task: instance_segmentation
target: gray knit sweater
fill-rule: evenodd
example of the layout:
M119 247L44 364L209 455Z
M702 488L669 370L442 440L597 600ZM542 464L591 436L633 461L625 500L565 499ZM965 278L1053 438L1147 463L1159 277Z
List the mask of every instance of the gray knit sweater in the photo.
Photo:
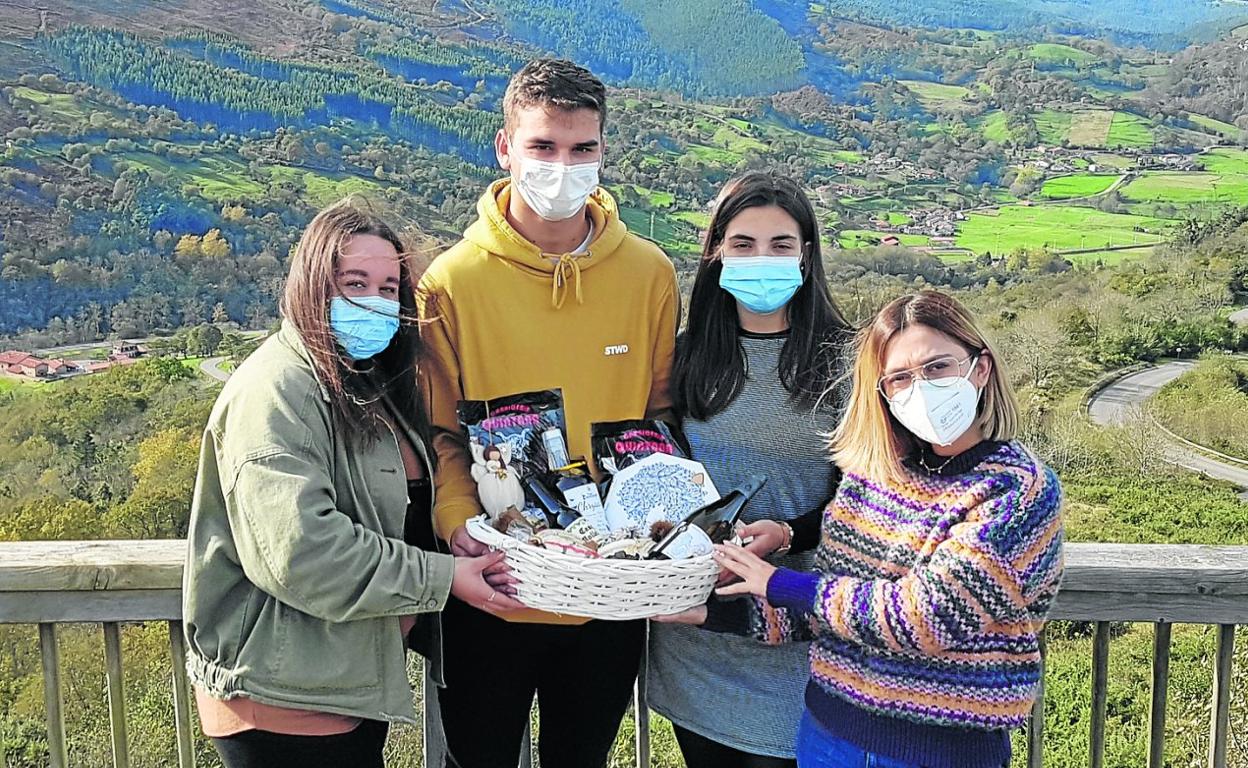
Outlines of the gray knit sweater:
M651 624L649 680L649 706L678 725L713 740L749 753L792 758L803 704L802 695L808 679L808 643L767 646L749 638L708 632L685 626ZM741 335L747 362L747 380L739 396L723 411L704 421L687 419L683 425L694 458L704 464L721 492L726 492L753 474L765 474L769 480L744 513L743 520L793 519L827 502L837 478L835 467L829 462L822 435L833 427L839 412L826 407L817 413L794 406L780 381L777 367L785 336ZM811 568L811 552L773 559L778 564L801 570Z

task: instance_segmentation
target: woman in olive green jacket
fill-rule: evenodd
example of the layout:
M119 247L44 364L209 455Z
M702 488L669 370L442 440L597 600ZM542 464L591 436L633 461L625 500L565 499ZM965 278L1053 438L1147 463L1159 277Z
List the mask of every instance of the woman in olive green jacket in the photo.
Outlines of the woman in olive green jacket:
M216 402L204 434L192 510L184 588L184 614L188 660L203 726L228 768L260 766L380 766L388 723L415 721L404 656L407 642L432 660L434 678L440 682L440 634L436 616L415 616L441 610L450 593L484 610L515 608L501 552L470 559L433 551L431 453L426 449L428 428L414 380L419 351L413 278L396 233L366 211L346 200L316 215L294 253L282 303L283 325L230 378Z

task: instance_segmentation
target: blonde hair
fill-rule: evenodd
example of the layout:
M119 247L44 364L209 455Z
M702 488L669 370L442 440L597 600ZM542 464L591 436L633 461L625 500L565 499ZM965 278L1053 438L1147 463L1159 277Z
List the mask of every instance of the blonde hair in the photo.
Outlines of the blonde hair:
M957 300L946 294L930 290L907 295L890 302L858 334L852 377L852 391L842 420L830 437L829 445L834 460L843 471L884 482L904 482L909 476L902 462L921 442L896 420L878 386L888 345L899 333L913 326L922 325L943 333L973 355L985 350L992 363L988 380L981 394L975 424L986 440L1009 440L1014 438L1019 422L1019 408L1001 359L979 328L970 312Z

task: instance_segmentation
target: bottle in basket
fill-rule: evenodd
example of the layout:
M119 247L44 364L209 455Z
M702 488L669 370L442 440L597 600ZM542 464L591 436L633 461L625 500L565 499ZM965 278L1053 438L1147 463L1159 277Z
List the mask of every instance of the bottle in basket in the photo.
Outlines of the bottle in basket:
M561 509L558 520L561 527L566 528L577 518L571 516L570 512L574 511L577 516L585 518L601 532L606 533L609 529L602 501L597 487L589 473L587 462L581 457L556 470L559 478L556 485L566 504L567 509Z
M569 464L570 460L562 431L557 425L543 431L541 438L547 457L548 469L553 472Z
M654 548L647 559L671 558L676 559L710 553L710 545L722 543L731 537L735 525L748 503L766 482L766 476L754 475L743 486L734 489L718 500L696 510L675 526Z
M524 486L528 489L543 512L551 529L566 529L567 524L580 517L580 513L558 498L558 494L554 491L539 477L530 475L524 482Z

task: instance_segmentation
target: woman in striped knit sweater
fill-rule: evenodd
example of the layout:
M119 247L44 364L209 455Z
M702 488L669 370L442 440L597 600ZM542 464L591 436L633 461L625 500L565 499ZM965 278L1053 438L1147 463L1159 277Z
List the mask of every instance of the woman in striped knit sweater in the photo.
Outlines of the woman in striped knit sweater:
M742 580L719 590L719 595L754 595L755 601L718 600L682 619L724 631L749 624L752 635L768 642L782 642L800 634L813 634L806 704L797 744L798 766L879 766L883 768L999 768L1010 763L1010 731L1024 724L1043 673L1037 636L1058 587L1062 566L1061 490L1056 475L1014 438L1019 412L1000 361L966 309L950 296L928 290L890 302L861 333L847 413L831 439L832 454L845 475L825 514L814 573L778 568L740 547L717 547L718 562Z

